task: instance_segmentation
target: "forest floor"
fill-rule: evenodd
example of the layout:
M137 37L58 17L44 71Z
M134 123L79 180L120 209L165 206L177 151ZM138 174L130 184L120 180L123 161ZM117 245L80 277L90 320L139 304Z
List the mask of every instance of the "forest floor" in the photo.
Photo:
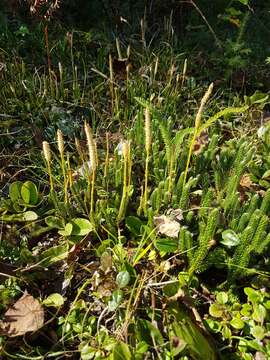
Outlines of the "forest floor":
M206 360L223 359L266 360L270 358L269 230L270 190L270 132L269 93L266 87L267 67L254 66L252 71L245 72L232 66L239 49L230 54L231 63L218 60L201 52L180 52L171 28L164 28L159 42L148 43L143 33L124 41L116 37L115 42L93 37L83 32L68 32L51 41L49 53L44 53L43 31L30 34L27 27L21 26L9 44L10 35L1 35L7 46L0 48L0 190L0 357L4 359L159 359Z

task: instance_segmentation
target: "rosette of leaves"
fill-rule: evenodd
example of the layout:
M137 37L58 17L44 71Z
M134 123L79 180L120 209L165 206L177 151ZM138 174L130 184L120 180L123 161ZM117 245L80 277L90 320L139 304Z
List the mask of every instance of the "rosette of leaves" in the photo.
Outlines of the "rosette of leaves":
M232 349L234 347L235 353L239 356L245 353L245 359L253 359L256 354L260 353L263 359L268 359L270 355L269 328L270 322L269 312L270 304L270 295L262 289L255 289L247 286L244 290L246 298L246 302L240 303L232 293L224 292L217 292L215 302L210 305L209 310L209 315L205 317L204 321L209 330L214 333L220 334L223 340L229 343L229 348L224 347L222 353L226 356L226 349Z
M34 208L37 206L40 199L36 185L30 181L23 182L17 181L10 184L9 188L8 199L1 199L1 205L0 209L2 221L11 222L15 222L34 221L38 218L38 214L32 210L29 209Z

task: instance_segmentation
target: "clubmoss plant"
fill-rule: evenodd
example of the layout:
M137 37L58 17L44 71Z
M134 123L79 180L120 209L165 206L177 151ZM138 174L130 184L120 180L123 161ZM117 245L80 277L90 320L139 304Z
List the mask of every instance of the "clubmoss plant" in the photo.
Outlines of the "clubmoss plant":
M261 208L260 208L262 212L263 213L267 215L269 214L270 204L270 189L268 189L265 194L261 205Z
M260 209L256 209L254 213L251 214L249 221L246 228L243 231L240 238L240 243L237 247L231 260L230 265L228 277L230 283L235 280L237 276L242 276L246 273L242 270L247 267L249 263L252 253L261 253L263 248L268 245L268 240L267 231L266 231L269 227L269 221L268 216L264 215Z
M211 211L209 215L208 219L206 223L200 223L199 231L198 243L198 247L193 255L189 270L188 271L190 278L195 271L200 271L200 266L206 256L208 252L210 247L212 246L212 242L214 239L215 232L218 225L219 219L219 209L217 208Z

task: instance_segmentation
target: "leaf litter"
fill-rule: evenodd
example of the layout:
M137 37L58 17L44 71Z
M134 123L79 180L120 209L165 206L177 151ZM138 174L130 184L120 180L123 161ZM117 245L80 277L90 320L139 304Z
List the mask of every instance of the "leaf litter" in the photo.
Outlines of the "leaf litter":
M40 302L31 295L25 292L22 297L9 308L4 315L3 319L0 323L0 334L10 337L14 337L23 335L29 332L34 332L40 329L44 324L44 310Z

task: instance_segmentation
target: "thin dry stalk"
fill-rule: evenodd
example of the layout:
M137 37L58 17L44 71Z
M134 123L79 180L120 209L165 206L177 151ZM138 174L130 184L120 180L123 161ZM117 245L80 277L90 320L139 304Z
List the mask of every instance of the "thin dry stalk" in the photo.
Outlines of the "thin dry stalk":
M87 140L88 150L90 163L92 172L91 175L91 181L90 202L90 218L93 223L94 221L94 195L95 179L97 164L97 153L96 144L93 138L93 134L91 128L86 122L84 126Z
M129 141L125 141L122 146L122 151L124 164L123 175L123 188L121 201L118 213L117 219L118 225L120 222L124 217L126 209L127 202L128 200L129 180L129 172L130 152L130 143Z
M52 193L53 189L53 180L51 168L51 152L49 143L47 141L43 141L43 151L44 157L46 161L49 178L50 184L50 190Z

